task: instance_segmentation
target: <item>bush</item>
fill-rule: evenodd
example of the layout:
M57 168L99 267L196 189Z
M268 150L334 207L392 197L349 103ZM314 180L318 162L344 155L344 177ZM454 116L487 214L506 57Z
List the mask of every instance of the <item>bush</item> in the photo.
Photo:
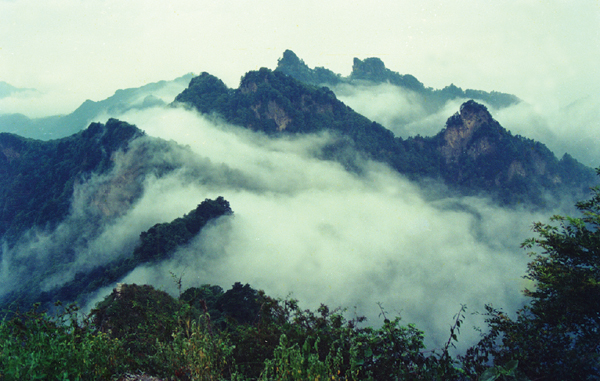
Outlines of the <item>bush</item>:
M123 359L127 356L119 340L110 337L106 334L93 330L88 320L78 321L77 308L71 304L55 317L51 317L45 312L38 311L37 306L25 314L16 313L10 320L3 320L0 324L0 341L2 349L0 351L0 380L33 380L37 379L60 380L75 380L108 379L124 370Z

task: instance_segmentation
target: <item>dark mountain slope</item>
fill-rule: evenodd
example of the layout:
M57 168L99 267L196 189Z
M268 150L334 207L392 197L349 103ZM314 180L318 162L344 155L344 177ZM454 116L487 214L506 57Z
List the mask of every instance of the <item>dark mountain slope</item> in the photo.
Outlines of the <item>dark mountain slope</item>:
M459 112L449 118L445 129L427 142L433 146L440 159L442 176L447 183L459 186L462 189L479 189L496 195L504 202L532 202L538 205L544 205L546 196L551 196L557 199L567 196L576 197L587 192L590 185L597 181L593 170L581 164L567 154L560 160L545 146L539 142L519 136L514 136L493 119L485 107L471 100L462 105Z
M46 268L45 272L32 272L28 283L0 298L0 312L10 305L12 310L18 306L25 309L37 302L50 306L55 300L84 302L89 295L101 288L114 284L140 265L156 263L170 258L178 248L188 244L209 223L220 217L234 214L228 202L223 197L219 197L214 200L206 199L194 209L187 214L170 222L157 224L141 234L138 244L133 251L104 265L99 266L83 271L78 271L71 280L54 288L43 290L42 286L44 278L53 274L56 269ZM67 265L66 260L58 258L54 262L65 262L61 265Z
M485 193L504 203L526 202L541 206L546 203L546 195L557 199L586 190L596 180L593 171L567 156L559 161L543 144L511 134L493 119L485 107L473 101L466 102L461 108L461 112L449 118L445 128L435 137L396 138L391 131L355 112L338 100L331 91L303 83L281 72L263 69L245 74L237 90L228 89L219 79L205 73L192 80L189 87L176 97L176 103L186 104L203 113L217 113L229 122L269 134L309 133L327 131L341 137L335 145L327 149L330 158L340 160L349 167L354 167L346 155L341 154L349 145L369 157L389 164L398 171L418 180L424 176L443 180L465 194Z
M374 84L388 83L413 92L422 97L423 105L431 112L438 111L446 102L458 98L469 98L484 102L496 108L503 108L520 102L520 99L513 95L494 91L490 92L469 89L464 90L452 84L438 91L426 86L410 74L403 75L386 68L382 60L378 58L367 58L363 60L354 57L351 75L347 77L342 77L327 69L319 67L311 69L290 50L286 50L278 63L276 70L288 75L302 82L316 86L329 85L337 85L341 83L354 84L364 80Z
M127 148L129 142L137 137L142 136L143 132L129 124L112 119L105 124L94 123L87 129L70 137L46 142L28 139L8 133L0 133L0 236L12 243L21 233L33 227L51 227L64 218L68 213L75 184L91 176L92 172L103 173L112 167L112 155L116 152Z
M124 277L139 265L156 263L171 258L177 249L189 243L205 226L219 217L233 215L229 202L222 197L218 197L214 200L206 199L193 210L185 215L170 222L157 224L146 231L141 233L139 243L129 255L102 266L97 267L88 272L78 272L74 279L51 291L42 293L38 297L40 301L50 303L54 300L80 300L88 294L115 283Z

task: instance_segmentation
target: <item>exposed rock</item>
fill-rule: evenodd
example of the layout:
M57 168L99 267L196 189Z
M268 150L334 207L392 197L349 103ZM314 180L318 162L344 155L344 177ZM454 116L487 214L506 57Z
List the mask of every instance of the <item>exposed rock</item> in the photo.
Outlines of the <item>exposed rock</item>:
M449 121L446 129L443 133L443 138L444 144L438 148L447 163L455 162L462 155L467 154L473 158L475 158L495 151L495 144L484 136L479 140L472 142L473 135L483 126L488 124L495 123L487 109L483 106L471 100L463 104L460 109L460 113L452 117Z
M12 148L13 147L0 147L1 148L2 148L2 152L5 156L7 160L9 163L13 161L15 159L19 159L21 155Z
M126 373L117 380L120 381L163 381L163 379L162 379L148 375L144 373L140 374L134 374Z
M508 171L508 180L511 181L515 175L517 175L521 177L526 177L527 173L524 168L522 163L519 161L517 161L516 160L511 163L509 168Z
M275 121L278 131L283 131L286 127L292 120L280 106L274 101L269 101L267 109L266 117Z

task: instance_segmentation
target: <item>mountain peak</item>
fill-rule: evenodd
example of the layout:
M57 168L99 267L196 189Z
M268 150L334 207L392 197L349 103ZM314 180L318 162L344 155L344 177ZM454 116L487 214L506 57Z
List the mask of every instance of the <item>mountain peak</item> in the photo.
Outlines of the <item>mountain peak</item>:
M494 139L489 140L489 136L483 136L476 139L476 134L482 127L486 126L490 127L490 131L497 131L502 128L493 118L485 106L472 100L469 100L461 105L460 111L449 118L446 124L446 128L441 134L443 138L443 143L439 149L447 164L457 160L466 153L474 158L483 154L489 153L493 150L495 145L493 141L501 135L495 134ZM473 142L477 143L475 148Z
M462 120L464 125L469 129L477 128L482 125L489 123L493 120L491 115L485 106L476 102L473 100L469 100L461 105L460 110L460 116Z
M307 84L318 86L325 84L336 84L342 81L341 77L330 70L322 67L317 67L313 69L309 68L304 61L297 56L294 52L288 49L283 54L282 58L279 59L276 71L283 73Z
M303 60L302 60L292 51L288 49L284 51L282 58L278 60L278 65L287 66L295 66L302 65L306 66L306 65Z
M408 74L403 75L386 68L385 65L381 59L376 57L373 57L362 60L354 58L352 70L350 77L351 79L364 80L368 80L377 83L389 83L415 91L420 92L425 90L424 85L413 76Z
M368 79L385 78L387 74L385 65L381 59L375 57L367 58L363 61L355 57L353 61L353 64L351 76L357 79Z
M424 97L424 108L433 113L441 110L447 101L458 98L475 99L496 108L503 108L521 102L519 98L513 95L494 91L490 92L470 89L465 90L452 84L440 90L435 90L429 87L425 87L417 78L409 74L400 74L387 68L380 58L372 57L364 59L354 58L351 75L344 77L326 68L320 67L311 68L291 50L286 50L278 63L276 70L307 84L318 86L333 86L344 83L352 85L354 81L367 81L376 84L386 83L412 91Z

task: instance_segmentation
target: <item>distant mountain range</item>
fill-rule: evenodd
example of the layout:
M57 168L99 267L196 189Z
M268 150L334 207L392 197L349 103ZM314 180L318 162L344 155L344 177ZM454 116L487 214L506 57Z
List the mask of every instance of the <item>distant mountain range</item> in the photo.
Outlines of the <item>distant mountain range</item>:
M8 82L0 81L0 99L4 98L16 93L30 91L36 91L35 89L27 88L18 88L7 83Z
M522 102L519 98L514 95L494 91L490 92L469 89L464 90L452 84L440 90L427 87L411 74L402 75L386 68L382 60L378 58L368 58L361 60L355 57L351 73L347 78L322 67L311 69L291 50L286 50L278 63L276 70L288 75L304 83L317 86L337 85L342 84L355 84L364 81L376 84L388 83L413 92L421 96L430 113L438 110L449 101L458 98L463 98L481 101L495 108L501 108Z
M486 194L505 204L525 203L543 206L553 198L557 200L567 195L582 195L595 180L594 172L566 154L559 160L541 143L519 136L514 136L491 117L486 107L472 100L464 103L459 112L450 117L439 133L432 137L399 138L387 129L355 112L336 98L335 94L328 89L301 82L279 70L274 71L264 68L243 76L238 90L229 89L216 77L203 73L191 81L189 87L176 97L175 103L188 105L205 114L216 113L231 123L269 134L287 134L329 132L339 137L337 145L328 148L327 158L338 160L349 168L355 168L355 156L347 154L349 147L357 149L369 158L387 163L396 170L416 180L427 178L438 179L464 194Z
M310 69L290 51L286 51L275 72L266 68L246 73L237 89L230 89L219 79L207 73L194 77L187 75L172 82L160 82L135 89L119 90L112 97L100 102L87 101L70 115L31 120L21 116L0 116L0 127L12 118L13 130L29 136L61 137L50 141L34 140L11 133L0 133L0 236L7 248L15 247L30 229L51 230L68 216L76 187L95 176L100 179L84 203L94 206L95 214L76 217L89 224L96 217L100 224L125 213L141 194L143 181L148 173L158 177L177 169L177 164L153 160L152 152L173 150L175 145L146 135L135 126L111 118L105 124L93 123L81 132L82 124L97 116L164 104L155 94L170 86L189 85L175 97L171 107L185 107L268 136L296 135L314 133L331 135L333 141L320 152L320 159L341 162L348 171L360 174L364 159L379 161L415 181L436 185L440 194L482 195L504 205L513 206L519 204L534 208L551 206L566 200L581 199L591 185L597 183L594 171L565 154L560 160L541 143L511 133L494 120L484 105L473 100L464 103L435 136L400 138L381 125L357 113L338 99L331 90L321 84L360 81L388 82L430 98L435 108L453 97L469 96L502 107L520 101L512 95L460 89L453 87L437 90L427 88L412 76L398 74L386 69L379 59L355 60L352 74L347 79L322 68ZM22 286L4 297L4 304L19 300L33 302L39 297L48 302L60 294L75 299L100 287L117 281L141 261L160 260L177 246L188 241L212 218L232 213L226 200L218 199L170 224L156 226L143 234L137 248L125 247L118 262L102 267L90 267L61 289ZM32 279L39 280L73 260L71 241L57 244L52 264L30 262L25 254L19 257L19 266L29 269ZM95 232L70 232L69 239L84 241ZM130 156L115 170L116 158L125 152ZM83 283L95 285L80 289Z
M108 117L120 114L132 109L141 109L159 106L168 104L162 98L169 100L189 84L194 75L190 73L170 81L161 81L148 84L138 88L121 89L116 91L114 95L102 101L95 101L87 100L71 113L63 116L59 115L32 119L20 114L0 114L0 132L7 132L30 138L43 140L58 139L72 135L84 129L95 119L102 116ZM0 83L0 93L2 90L2 83Z

